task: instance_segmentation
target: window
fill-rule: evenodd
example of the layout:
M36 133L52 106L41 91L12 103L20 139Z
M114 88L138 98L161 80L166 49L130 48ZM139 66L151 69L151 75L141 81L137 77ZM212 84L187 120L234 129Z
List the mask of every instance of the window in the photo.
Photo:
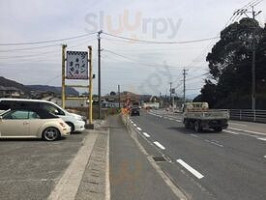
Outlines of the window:
M41 104L41 108L48 111L49 112L56 115L65 115L65 113L60 109L55 106L50 104L44 103L45 104Z
M29 119L40 119L41 117L35 112L30 111L29 114Z
M20 119L18 120L28 119L29 117L29 112L27 111L21 111L17 110L19 111L14 111L10 112L3 116L3 119Z

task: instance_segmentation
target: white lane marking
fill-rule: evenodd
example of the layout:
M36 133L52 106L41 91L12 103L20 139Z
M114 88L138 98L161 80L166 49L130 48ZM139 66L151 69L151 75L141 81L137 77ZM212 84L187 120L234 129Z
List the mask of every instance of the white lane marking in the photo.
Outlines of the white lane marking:
M266 155L263 157L266 158Z
M137 130L141 131L143 130L139 127L137 127Z
M216 141L205 139L204 141L212 144L220 147L224 147L224 146L220 144Z
M262 141L266 141L266 138L257 138L257 139Z
M134 124L132 125L136 127L138 125Z
M144 132L143 133L144 136L149 138L150 136L148 133Z
M202 179L204 176L196 170L187 164L187 163L180 159L179 159L176 161L180 164L195 176L199 179Z
M234 128L230 128L231 130L240 131L247 133L253 134L264 135L266 134L262 132L252 131L246 130Z
M194 137L200 137L194 134L189 134Z
M176 122L181 122L181 120L176 120Z
M229 133L233 134L238 135L239 133L233 131L227 130L223 130L223 132Z
M154 144L160 148L160 149L165 150L165 147L158 142L156 141L152 143L154 143Z
M249 126L245 124L233 123L231 122L230 124L235 125L246 127Z

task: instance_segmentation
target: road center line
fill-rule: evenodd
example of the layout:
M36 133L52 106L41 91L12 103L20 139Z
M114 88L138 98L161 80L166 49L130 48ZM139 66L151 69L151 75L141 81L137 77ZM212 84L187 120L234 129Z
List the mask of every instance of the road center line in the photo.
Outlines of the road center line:
M191 173L199 179L202 179L204 176L200 173L185 162L183 160L179 159L176 161L183 166L185 168Z
M136 127L138 125L134 124L132 125Z
M156 141L154 142L153 142L156 146L163 150L165 150L165 147L158 142Z
M139 127L137 127L137 130L141 131L143 130Z
M257 138L257 139L262 141L266 141L266 138Z
M144 136L149 138L151 136L145 132L143 132L143 134Z

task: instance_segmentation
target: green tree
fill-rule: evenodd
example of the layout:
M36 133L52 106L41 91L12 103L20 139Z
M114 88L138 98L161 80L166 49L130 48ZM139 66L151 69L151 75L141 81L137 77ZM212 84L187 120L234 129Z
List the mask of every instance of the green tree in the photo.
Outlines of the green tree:
M196 98L195 100L203 99L209 102L213 107L224 108L251 108L251 89L252 49L252 39L255 38L254 42L256 50L256 89L258 94L257 96L258 102L261 102L264 97L266 89L266 36L266 29L261 28L256 20L245 18L239 21L241 22L236 22L230 25L223 30L220 35L220 39L213 47L210 53L208 54L206 59L209 64L210 73L212 77L212 81L207 79L204 86L201 91L201 95ZM258 108L266 108L265 102L263 103L258 103Z

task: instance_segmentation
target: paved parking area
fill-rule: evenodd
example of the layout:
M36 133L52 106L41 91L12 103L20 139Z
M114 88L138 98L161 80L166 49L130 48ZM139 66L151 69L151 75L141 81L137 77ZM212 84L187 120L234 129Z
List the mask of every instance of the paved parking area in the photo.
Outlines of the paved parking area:
M87 130L82 133L73 134L61 140L53 142L47 142L40 140L31 140L27 139L19 140L0 140L0 199L10 200L17 199L23 200L36 199L46 199L58 180L64 172L82 145L84 139L88 134Z

